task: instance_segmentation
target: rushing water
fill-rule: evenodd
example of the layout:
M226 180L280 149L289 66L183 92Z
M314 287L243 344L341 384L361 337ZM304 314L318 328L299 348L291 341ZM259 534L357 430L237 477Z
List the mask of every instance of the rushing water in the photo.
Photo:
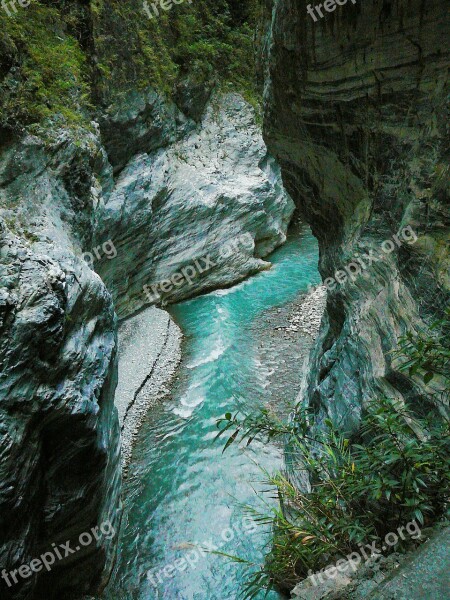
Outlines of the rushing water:
M259 564L262 560L262 546L270 541L270 532L245 520L238 502L262 508L252 488L261 489L263 477L259 465L270 471L280 469L282 459L277 446L256 444L246 448L234 444L223 454L223 440L215 442L216 420L226 412L242 408L249 410L266 404L268 372L259 359L258 346L250 330L261 312L294 300L311 283L319 283L317 243L306 228L289 237L288 242L270 257L273 267L230 289L217 291L174 306L171 311L186 336L183 351L184 358L171 400L152 410L140 433L124 494L125 509L117 563L112 580L104 597L110 600L236 600L243 588L244 567L216 554L201 552L197 548L216 549ZM277 593L271 592L269 599L280 598ZM274 501L269 493L265 499L269 504ZM293 401L287 388L286 401Z

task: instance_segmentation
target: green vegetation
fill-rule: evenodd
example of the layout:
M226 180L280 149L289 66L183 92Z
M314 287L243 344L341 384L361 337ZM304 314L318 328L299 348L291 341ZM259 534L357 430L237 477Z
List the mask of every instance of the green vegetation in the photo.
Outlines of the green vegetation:
M418 373L422 374L424 383L430 383L437 374L443 377L448 381L450 378L450 348L449 344L450 336L450 308L446 309L446 318L433 324L430 329L436 334L432 337L427 337L421 334L414 335L410 332L400 339L399 348L392 354L396 357L401 359L406 356L406 361L402 362L400 369L408 372L411 377Z
M261 523L273 525L274 540L263 567L249 564L249 577L245 592L245 598L254 598L263 589L269 590L276 585L292 589L298 581L306 577L310 568L314 572L358 549L358 544L382 539L389 533L414 520L422 526L432 525L446 514L450 497L450 422L444 411L439 419L436 413L421 417L398 401L381 398L373 401L367 408L356 435L350 436L338 431L329 420L319 424L311 411L298 409L294 419L288 424L274 421L267 410L256 416L241 417L228 413L218 423L220 430L218 437L228 431L233 431L224 448L236 441L282 437L287 441L288 459L299 474L303 473L311 484L300 491L284 474L267 475L268 482L277 487L282 499L282 507L270 510L265 514L254 513ZM433 337L408 335L401 339L399 354L404 360L401 368L412 375L421 374L428 385L436 378L443 378L447 385L450 381L449 316L448 310L445 320L435 324ZM436 392L437 403L441 404L442 397Z
M258 0L248 0L239 3L235 0L195 0L174 6L168 11L161 10L157 18L149 19L144 12L142 0L73 2L62 0L33 1L28 8L20 8L11 16L0 10L1 41L0 46L0 126L17 129L39 124L89 127L92 105L112 102L117 96L130 90L152 86L168 95L172 94L176 82L186 77L196 82L213 81L241 92L255 104L258 96L255 73L255 51L253 41L258 11Z
M110 1L107 11L100 0L93 0L92 9L96 46L100 59L98 67L101 73L111 78L115 90L127 91L131 87L152 85L170 94L177 79L189 76L196 83L215 79L222 84L229 84L250 97L256 97L255 70L255 50L253 42L258 13L258 0L244 0L239 3L235 0L194 0L173 6L169 11L160 10L160 16L150 19L146 16L140 0L124 3L119 0ZM112 89L106 77L100 84Z
M11 18L0 10L0 25L3 36L0 57L0 125L14 129L51 119L58 124L71 126L84 124L89 108L89 97L90 91L86 75L86 59L76 39L64 31L64 23L58 11L34 1L28 9L19 9Z

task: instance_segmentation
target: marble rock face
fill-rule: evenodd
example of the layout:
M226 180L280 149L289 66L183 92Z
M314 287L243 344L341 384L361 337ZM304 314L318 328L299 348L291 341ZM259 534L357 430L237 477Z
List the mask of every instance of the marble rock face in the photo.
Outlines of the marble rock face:
M320 270L324 281L333 277L328 293L327 312L311 361L305 402L315 406L321 418L330 417L338 426L350 431L357 427L364 406L380 393L392 398L429 400L429 391L419 376L411 379L401 374L388 351L396 347L399 337L408 331L426 331L431 322L442 317L449 298L449 262L448 158L445 141L446 72L449 59L447 4L445 0L385 2L381 0L349 2L315 22L306 13L306 1L276 0L267 13L264 46L266 53L260 63L266 65L264 136L269 149L279 161L286 187L320 244ZM369 255L360 274L351 277L342 269L363 255ZM404 236L398 234L408 227L413 231ZM432 385L443 385L436 379Z
M279 168L267 152L253 110L238 94L228 94L221 97L213 97L200 126L180 141L168 147L134 157L121 172L111 193L97 213L96 229L98 242L112 241L117 252L115 259L102 258L96 267L103 280L112 292L119 317L133 312L145 304L174 302L216 287L230 285L270 265L261 259L285 241L286 230L294 209L293 202L283 189Z
M282 188L279 169L267 153L251 107L237 94L213 99L199 125L150 92L130 94L129 103L106 112L100 126L93 122L91 131L78 132L75 140L69 131L54 130L47 146L34 136L0 139L0 564L9 572L70 540L70 548L81 547L46 570L31 574L10 588L0 579L0 597L6 599L47 598L51 600L98 592L106 585L113 562L121 512L120 430L114 395L117 382L117 317L127 316L146 304L172 302L215 287L226 286L271 265L261 258L283 242L294 205ZM103 524L107 533L88 546L80 547L79 536ZM155 300L144 294L143 285L155 285L162 296ZM163 280L179 274L170 291Z
M0 383L0 565L8 571L16 569L69 541L72 550L79 546L78 536L109 521L111 528L103 526L108 535L68 555L62 550L63 560L56 559L50 569L22 578L10 587L2 579L0 597L14 599L34 597L59 598L73 590L81 592L102 587L113 561L117 537L110 533L119 527L121 478L119 458L120 440L114 393L116 382L116 318L111 296L101 279L80 257L83 242L89 238L89 184L96 179L92 148L98 149L94 138L83 148L76 148L64 134L49 153L38 140L30 137L2 149L0 164Z

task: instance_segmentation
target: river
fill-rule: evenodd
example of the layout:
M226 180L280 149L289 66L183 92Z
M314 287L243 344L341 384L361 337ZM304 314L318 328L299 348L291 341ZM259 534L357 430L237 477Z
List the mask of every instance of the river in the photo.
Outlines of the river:
M262 508L254 490L266 489L260 467L273 471L282 467L281 449L272 444L233 445L223 454L223 440L215 441L217 419L225 413L241 409L250 411L274 401L269 396L271 368L261 354L260 346L265 334L262 315L297 299L312 284L319 283L317 242L306 227L289 235L287 243L268 258L274 266L229 289L221 290L172 306L170 312L184 333L183 360L170 400L152 409L139 434L124 491L124 514L117 561L111 581L103 597L108 600L237 600L241 594L246 568L208 550L216 550L241 557L257 564L262 562L264 545L270 543L270 531L245 520L240 503ZM293 388L286 382L285 397L286 407L291 406L295 399ZM275 501L271 493L264 495L268 506ZM269 599L282 598L275 592L270 592Z

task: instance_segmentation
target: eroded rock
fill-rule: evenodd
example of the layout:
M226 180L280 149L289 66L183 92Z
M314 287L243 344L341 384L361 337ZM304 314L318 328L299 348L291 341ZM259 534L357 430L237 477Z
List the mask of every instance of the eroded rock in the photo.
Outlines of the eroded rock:
M293 203L283 189L279 169L274 160L268 155L251 107L239 95L230 94L213 99L199 128L179 142L155 152L136 156L121 173L112 192L98 213L96 230L99 243L111 238L119 255L113 260L103 259L95 266L113 295L118 316L125 316L146 304L174 302L217 287L230 285L270 265L261 259L285 241L287 228L294 209ZM175 284L168 281L175 275L183 273L189 267L193 276L184 278Z

